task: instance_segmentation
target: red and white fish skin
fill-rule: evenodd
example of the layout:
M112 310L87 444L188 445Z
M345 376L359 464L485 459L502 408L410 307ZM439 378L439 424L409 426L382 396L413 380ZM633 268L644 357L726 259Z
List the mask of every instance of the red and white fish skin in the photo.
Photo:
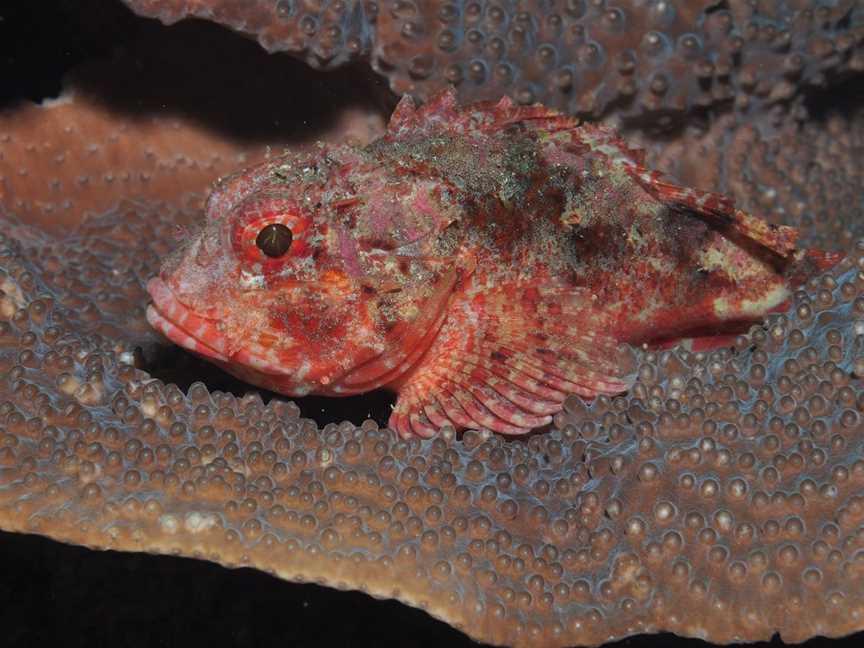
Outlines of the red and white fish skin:
M658 344L690 335L729 330L759 318L788 299L792 287L837 259L831 254L795 251L796 231L767 224L740 211L727 198L677 186L644 167L640 151L628 147L609 127L579 124L575 120L539 106L517 107L508 100L459 108L451 92L444 92L419 109L406 97L396 108L385 136L365 147L321 145L314 153L285 155L220 181L210 197L202 230L189 238L150 283L149 322L169 338L248 382L291 396L356 394L384 387L399 393L389 424L402 435L431 436L443 426L476 427L517 435L549 423L568 395L618 394L632 385L634 366L628 344ZM266 239L276 228L282 239Z

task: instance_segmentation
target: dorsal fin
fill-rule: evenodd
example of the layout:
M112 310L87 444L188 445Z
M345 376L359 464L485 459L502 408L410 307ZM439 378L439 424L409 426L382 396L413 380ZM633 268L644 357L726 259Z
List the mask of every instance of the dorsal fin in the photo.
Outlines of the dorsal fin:
M417 119L417 111L414 99L409 95L405 93L399 101L391 115L387 127L387 133L396 136L402 129L414 127Z
M648 170L637 165L629 168L630 174L647 191L666 205L679 208L713 222L716 226L728 229L762 246L783 258L789 258L795 251L799 232L795 227L772 224L736 208L733 199L720 194L679 186L665 179L657 172Z
M418 108L410 95L403 96L390 119L385 137L396 140L421 134L445 133L462 134L478 133L488 134L503 130L515 124L523 124L528 128L552 132L579 128L579 120L538 104L527 106L517 105L507 96L496 102L479 102L461 107L452 88L446 88L431 96L427 102Z
M418 108L412 98L408 95L404 95L398 104L388 124L386 137L396 139L420 133L445 132L454 130L454 124L460 120L461 113L455 94L450 87L432 95L427 102Z
M653 197L667 206L680 209L711 222L716 226L724 227L770 250L781 257L789 257L795 250L798 231L792 227L772 224L737 209L732 198L719 194L678 185L660 172L649 169L645 166L643 150L631 147L611 128L601 125L585 125L578 131L579 140L608 157L611 163L623 166L634 180Z

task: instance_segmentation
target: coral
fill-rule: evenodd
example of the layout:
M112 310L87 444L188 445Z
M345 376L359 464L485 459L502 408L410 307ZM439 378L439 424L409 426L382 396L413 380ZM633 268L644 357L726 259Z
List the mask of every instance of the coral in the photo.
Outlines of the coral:
M315 3L292 0L253 0L239 3L234 0L210 0L206 2L195 2L167 0L124 0L128 6L141 15L156 17L167 25L189 17L210 20L255 38L269 52L289 52L301 58L313 67L324 68L335 67L353 59L366 57L370 53L373 31L378 11L377 3L372 0L327 0Z
M122 200L141 196L176 199L185 194L203 191L214 177L264 157L264 146L241 151L237 146L182 118L168 119L151 116L131 124L121 115L107 113L97 101L85 95L65 98L44 106L30 104L0 113L0 156L8 162L0 167L0 185L4 205L23 220L53 227L79 222L86 214L101 214Z
M864 570L864 457L859 376L864 375L864 243L833 272L797 292L793 310L738 338L734 348L705 355L676 350L642 356L638 382L626 397L598 398L588 406L574 396L552 430L523 444L472 431L458 441L448 431L433 440L400 440L374 423L316 426L291 403L215 392L196 382L186 394L133 368L125 336L87 332L94 311L80 305L123 291L87 281L70 289L64 283L80 271L80 257L56 254L88 240L108 268L128 253L128 245L109 246L112 231L121 242L159 240L178 215L133 205L55 239L20 231L2 240L0 383L2 489L0 518L3 528L96 547L178 554L265 570L286 579L310 581L392 597L422 608L478 639L511 645L597 644L636 632L670 631L720 641L768 639L776 630L789 642L819 634L840 635L859 629L864 600L857 584ZM138 246L129 277L146 275L159 249ZM100 319L110 319L111 304L99 303Z
M613 112L622 117L647 117L668 125L672 115L733 105L743 112L788 101L799 94L864 69L864 25L860 0L829 2L718 0L662 0L614 5L601 0L424 2L393 0L376 3L357 0L313 3L291 0L238 3L225 0L123 0L136 12L170 23L189 16L208 19L253 36L269 51L288 51L318 67L330 67L353 58L367 60L388 79L394 92L424 98L447 84L455 84L461 100L493 99L505 94L522 103L541 102L551 107L597 118Z
M860 113L783 115L779 125L744 111L700 127L698 111L686 113L686 127L665 139L642 133L651 156L698 187L739 192L737 198L766 205L764 215L780 220L799 218L809 240L834 241L853 252L847 264L801 291L788 315L776 317L728 350L702 357L675 351L643 357L639 383L627 399L599 400L588 407L573 400L551 433L513 444L471 433L460 439L400 442L371 423L317 427L289 405L210 392L201 384L182 392L130 366L156 342L142 321L142 281L173 242L172 228L194 220L200 196L182 202L178 193L202 188L166 181L164 192L140 192L145 201L93 205L105 215L79 223L83 208L59 227L43 229L49 215L30 210L23 224L4 192L0 223L0 465L0 527L103 548L179 553L232 565L252 565L288 578L362 589L422 607L478 638L516 644L602 643L616 636L665 628L718 641L766 638L778 628L786 640L853 632L861 619L862 433L862 250L851 242L861 218ZM15 196L30 203L50 194L50 182L30 166L29 181L14 180ZM228 584L230 605L243 606L248 597L249 573ZM75 170L54 176L78 205ZM94 179L123 168L122 160L105 156L105 167L88 170ZM248 107L275 102L272 83L262 95L244 96ZM0 168L11 179L21 160L5 151ZM199 570L169 587L200 589ZM223 94L203 102L221 107L237 80L222 83ZM139 605L157 607L163 597L144 588ZM225 148L227 157L255 151L247 141ZM117 68L138 70L151 46ZM119 121L134 130L138 115L121 109ZM108 124L118 109L90 104ZM4 130L17 142L13 111ZM201 46L209 60L224 47ZM264 65L237 57L258 74ZM195 152L165 145L165 154ZM347 616L338 612L327 621L336 626ZM106 86L112 90L127 81L122 75ZM103 608L89 611L102 624Z

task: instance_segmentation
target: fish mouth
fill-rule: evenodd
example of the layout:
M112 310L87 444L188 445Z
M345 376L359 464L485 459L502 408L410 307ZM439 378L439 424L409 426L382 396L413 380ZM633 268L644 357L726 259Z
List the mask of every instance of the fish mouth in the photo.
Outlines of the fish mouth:
M147 290L154 302L147 307L146 317L149 324L175 344L215 363L230 373L250 383L260 385L272 390L299 396L306 395L312 388L306 385L294 386L281 380L294 374L281 366L277 359L256 352L238 345L238 340L232 341L218 329L219 318L202 316L179 300L168 284L157 276L148 281Z
M148 281L147 290L154 302L147 307L146 318L151 326L177 345L210 359L223 362L229 362L228 342L225 336L218 331L216 319L202 317L180 301L168 285L161 278L155 277Z

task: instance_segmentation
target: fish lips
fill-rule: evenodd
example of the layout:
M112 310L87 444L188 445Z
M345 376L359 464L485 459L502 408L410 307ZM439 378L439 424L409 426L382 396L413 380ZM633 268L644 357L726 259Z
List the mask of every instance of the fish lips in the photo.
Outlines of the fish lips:
M146 309L146 319L151 326L177 345L212 360L224 362L230 362L229 340L218 329L216 319L202 317L180 301L167 283L158 277L153 277L147 284L147 290L153 301Z
M177 345L213 362L229 372L248 382L264 386L275 391L286 392L287 388L285 384L274 385L273 379L293 376L295 372L287 370L274 360L251 352L221 332L218 327L219 319L202 316L184 304L165 281L157 277L148 282L147 289L153 300L146 310L146 317L151 326ZM296 395L304 395L310 391L310 387L303 384L303 389L295 388L290 392Z

